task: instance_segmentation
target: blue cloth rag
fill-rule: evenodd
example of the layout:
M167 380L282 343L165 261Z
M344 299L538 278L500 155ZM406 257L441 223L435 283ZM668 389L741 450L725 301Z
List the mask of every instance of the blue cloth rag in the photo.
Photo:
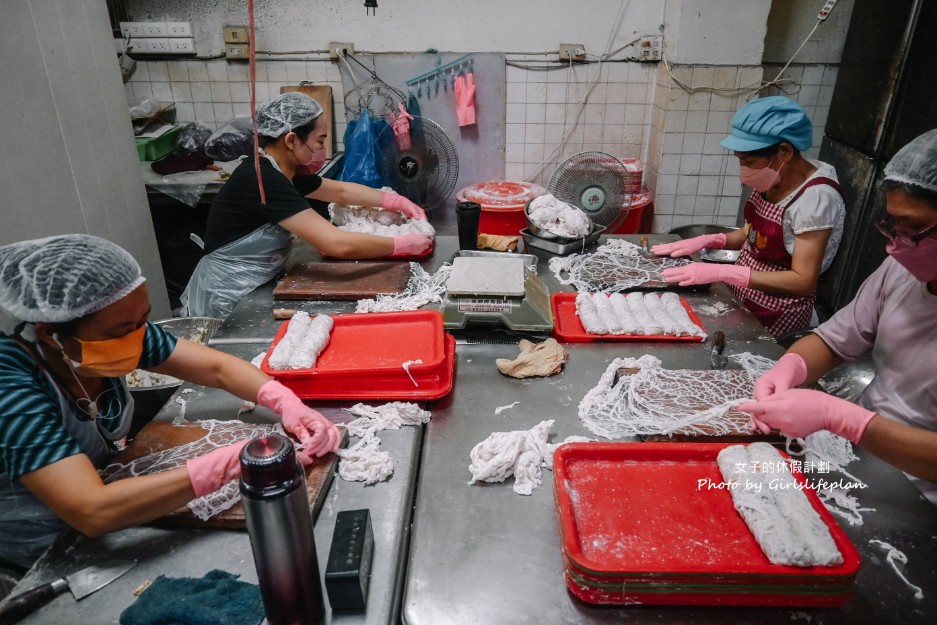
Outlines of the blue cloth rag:
M173 578L159 576L120 617L120 625L259 625L265 615L259 586L237 580L237 575L216 569L209 572L202 578Z

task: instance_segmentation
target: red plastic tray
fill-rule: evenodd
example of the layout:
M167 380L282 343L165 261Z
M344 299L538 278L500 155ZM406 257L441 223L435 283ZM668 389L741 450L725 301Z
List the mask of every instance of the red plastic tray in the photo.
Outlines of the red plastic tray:
M848 600L860 563L859 554L811 488L803 490L829 529L845 563L832 567L797 567L772 564L767 560L741 516L735 510L728 490L698 488L698 479L718 484L723 482L715 457L726 444L636 443L577 443L559 447L554 457L554 490L566 564L568 590L586 602L615 604L836 606ZM803 476L795 471L795 478L804 484Z
M570 343L617 341L666 341L689 342L701 342L706 339L701 336L646 335L632 335L626 334L618 335L608 334L600 335L587 333L582 325L576 310L575 301L578 293L560 292L551 295L551 305L554 317L554 336L559 340ZM684 298L679 299L687 311L691 321L705 331L699 317Z
M314 368L298 370L274 370L269 367L269 356L286 332L288 323L282 324L261 365L261 369L305 399L338 399L432 400L444 396L451 390L453 382L455 339L443 331L442 314L436 310L336 315L329 343L320 355ZM409 366L409 376L400 364L406 361L420 359L423 363ZM411 374L418 386L410 379Z

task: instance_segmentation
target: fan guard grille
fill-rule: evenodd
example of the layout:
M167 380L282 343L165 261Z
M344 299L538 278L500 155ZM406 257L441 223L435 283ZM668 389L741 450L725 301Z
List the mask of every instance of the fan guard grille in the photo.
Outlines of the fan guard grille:
M450 196L457 182L459 170L458 154L451 139L441 126L428 118L416 117L410 123L410 146L402 149L390 126L386 127L377 138L379 154L378 165L386 181L395 191L428 210L438 207Z
M587 151L573 155L560 164L553 173L547 186L547 190L561 201L571 204L585 211L595 223L605 226L608 232L612 232L622 225L626 219L632 204L632 175L619 159L607 153L596 151Z

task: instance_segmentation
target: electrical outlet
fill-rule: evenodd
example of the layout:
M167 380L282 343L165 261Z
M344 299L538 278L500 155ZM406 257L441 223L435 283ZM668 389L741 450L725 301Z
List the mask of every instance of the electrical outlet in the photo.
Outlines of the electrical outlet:
M169 37L186 37L191 38L192 34L190 22L166 22L166 35Z
M144 25L140 22L120 22L120 26L121 32L124 38L139 38L144 36Z
M562 62L567 62L571 61L578 62L584 62L586 59L586 53L584 44L560 44L559 49L559 60Z
M225 43L225 55L228 60L245 60L249 58L250 46L245 43Z
M224 33L224 43L245 44L249 42L249 29L245 26L225 26L223 31Z
M152 54L165 54L169 52L169 40L166 38L149 38L145 40L145 47L144 52Z
M354 44L348 43L333 42L329 44L329 55L331 60L338 60L339 58L348 54L354 55Z
M166 37L166 24L163 22L143 22L143 37Z
M194 40L191 38L169 38L169 52L173 54L195 54L196 50L195 49Z
M648 62L659 61L662 59L663 37L659 35L648 35L640 38L638 45L638 60L641 62Z

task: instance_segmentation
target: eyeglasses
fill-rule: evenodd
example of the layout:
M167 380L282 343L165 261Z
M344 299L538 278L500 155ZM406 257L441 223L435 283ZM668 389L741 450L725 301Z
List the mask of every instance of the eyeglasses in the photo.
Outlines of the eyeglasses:
M885 237L901 246L908 247L916 247L919 242L931 234L937 231L937 224L928 227L916 232L903 231L895 228L896 219L889 216L876 223L876 227Z

